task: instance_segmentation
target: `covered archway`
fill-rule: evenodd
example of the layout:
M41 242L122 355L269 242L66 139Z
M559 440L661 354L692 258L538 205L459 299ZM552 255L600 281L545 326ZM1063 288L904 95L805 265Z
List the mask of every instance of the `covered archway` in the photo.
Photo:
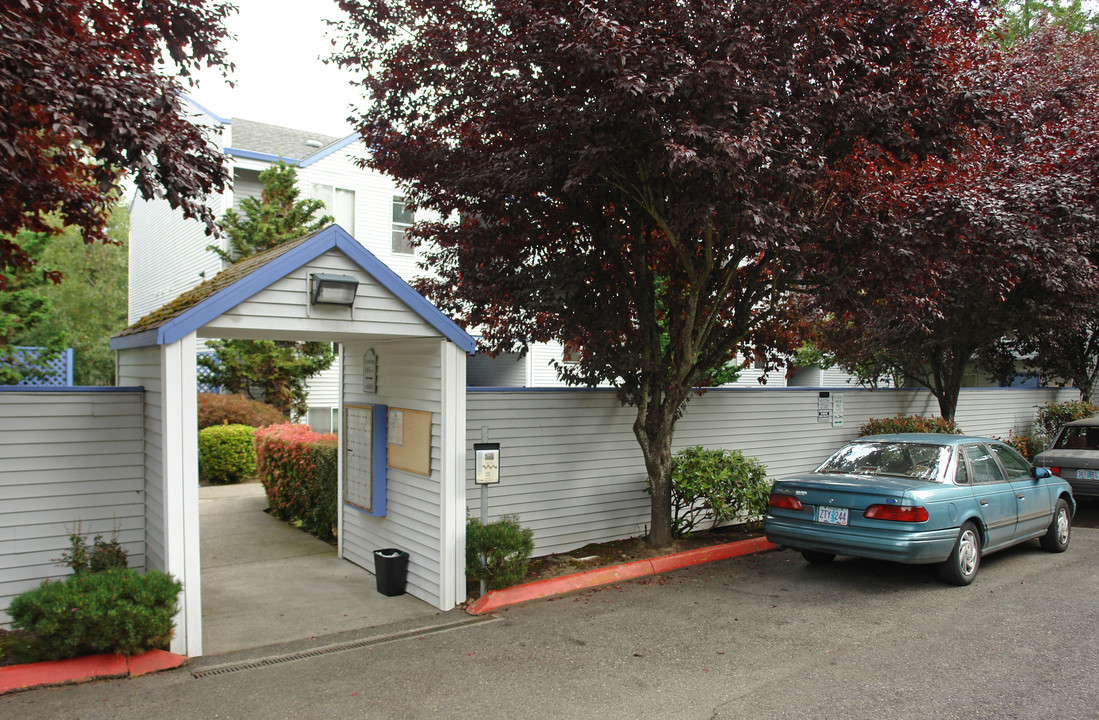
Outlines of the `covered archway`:
M340 405L344 424L340 437L339 557L368 569L373 567L372 550L394 546L410 553L408 593L446 611L464 598L465 480L465 367L476 342L340 228L334 225L234 265L121 332L111 341L118 354L118 384L145 388L144 446L147 568L167 571L184 582L172 651L193 656L202 655L197 452L196 347L199 338L310 340L341 343ZM333 304L340 296L324 297L320 281L343 284L348 304Z

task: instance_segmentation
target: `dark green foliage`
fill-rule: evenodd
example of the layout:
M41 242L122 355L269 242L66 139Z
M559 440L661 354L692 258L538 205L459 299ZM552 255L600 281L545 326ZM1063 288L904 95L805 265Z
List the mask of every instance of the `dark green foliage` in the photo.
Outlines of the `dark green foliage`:
M1015 449L1029 461L1037 454L1046 449L1047 444L1039 434L1033 428L1025 434L1019 435L1011 432L1007 438L996 438L1009 445Z
M199 457L198 462L200 482L221 484L238 482L256 472L256 455L254 445L254 428L243 424L213 426L202 429L198 434Z
M1058 430L1065 424L1072 421L1092 417L1099 414L1099 407L1091 402L1077 401L1068 401L1061 403L1051 403L1040 406L1037 411L1034 423L1035 429L1041 438L1044 446L1048 447Z
M910 415L898 414L895 418L871 419L859 427L859 436L901 433L934 433L963 434L961 430L953 420L947 420L941 417L925 417L918 415Z
M299 199L300 192L297 186L296 168L281 159L258 174L263 187L261 198L245 197L239 202L243 217L234 210L227 210L221 226L228 237L229 251L211 245L207 248L229 263L238 261L318 230L334 220L325 214L318 218L313 216L324 209L324 203L318 199Z
M330 343L308 342L233 340L212 340L207 345L215 351L215 356L198 356L198 365L209 370L209 382L231 393L241 394L256 400L262 400L281 411L287 419L292 411L304 416L308 408L306 381L327 369L335 359Z
M29 632L33 637L33 650L37 659L61 659L99 653L137 654L149 649L166 647L171 638L181 583L156 570L141 574L134 570L113 568L102 572L76 574L61 581L45 582L37 588L14 598L8 610L15 627Z
M330 541L335 538L338 516L337 435L315 433L306 426L287 423L259 429L255 434L258 472L265 488L271 512L278 518L292 522L323 540Z
M478 520L470 518L467 522L466 549L466 572L469 579L484 580L488 589L500 589L520 583L526 575L530 558L534 548L533 530L522 528L516 516L506 516L485 526ZM482 555L485 563L483 568L481 562Z
M62 554L59 563L72 569L74 574L95 573L128 567L128 553L122 546L117 537L117 529L110 540L104 540L102 534L94 536L92 548L88 548L86 535L79 533L79 522L76 531L70 534L70 550Z
M764 465L754 458L746 458L740 451L723 449L705 449L699 445L681 451L674 456L672 467L672 528L674 537L686 537L706 520L712 526L739 518L751 521L759 520L766 511L770 486Z
M286 418L277 408L236 394L225 395L212 393L198 393L198 425L199 429L217 425L238 424L259 428L286 422Z

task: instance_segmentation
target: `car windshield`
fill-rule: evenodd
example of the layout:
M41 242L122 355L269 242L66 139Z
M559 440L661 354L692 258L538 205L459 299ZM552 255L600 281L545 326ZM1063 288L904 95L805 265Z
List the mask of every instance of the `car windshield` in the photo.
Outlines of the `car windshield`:
M856 442L845 446L816 469L818 473L878 475L912 478L933 482L941 481L944 469L950 458L950 448L946 446L903 442Z

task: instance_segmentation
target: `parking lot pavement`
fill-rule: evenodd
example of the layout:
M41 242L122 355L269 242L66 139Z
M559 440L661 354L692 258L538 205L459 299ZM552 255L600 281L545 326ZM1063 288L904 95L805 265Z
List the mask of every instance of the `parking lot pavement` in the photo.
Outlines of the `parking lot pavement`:
M1078 528L1066 554L1047 554L1032 543L987 557L975 582L964 589L940 584L933 569L843 558L828 566L809 566L793 551L770 551L517 606L466 624L460 611L438 617L434 628L410 628L334 649L298 644L267 658L242 658L223 673L200 674L201 665L146 678L31 691L0 698L0 717L35 718L319 718L677 718L1094 718L1099 703L1096 598L1099 593L1099 529Z

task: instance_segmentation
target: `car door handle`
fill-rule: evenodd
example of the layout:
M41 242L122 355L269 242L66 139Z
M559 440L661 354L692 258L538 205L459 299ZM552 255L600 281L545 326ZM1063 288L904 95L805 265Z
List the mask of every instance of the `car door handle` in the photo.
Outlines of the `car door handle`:
M1020 493L1016 495L1019 500L1025 499L1025 495L1021 493Z
M990 504L989 503L986 499L980 499L979 501L981 506L986 507Z

